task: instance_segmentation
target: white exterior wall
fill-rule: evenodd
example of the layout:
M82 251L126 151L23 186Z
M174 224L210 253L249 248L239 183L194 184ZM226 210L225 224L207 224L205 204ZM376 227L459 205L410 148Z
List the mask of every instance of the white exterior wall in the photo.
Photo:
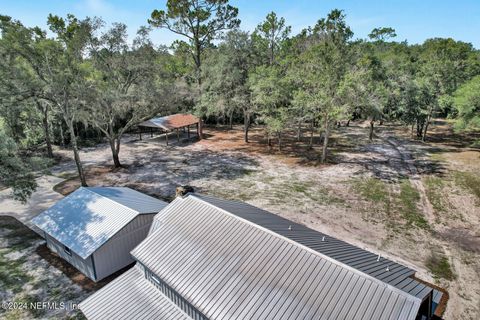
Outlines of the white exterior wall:
M134 262L132 257L130 251L146 238L155 214L143 214L138 216L128 224L114 236L103 245L99 249L93 253L93 257L97 279L98 281Z
M58 254L62 258L67 261L81 272L91 279L95 281L95 273L92 261L91 256L85 259L82 258L74 253L76 252L71 251L71 255L67 254L64 249L64 245L59 242L55 239L47 234L46 235L45 240L46 238L47 247L52 251Z

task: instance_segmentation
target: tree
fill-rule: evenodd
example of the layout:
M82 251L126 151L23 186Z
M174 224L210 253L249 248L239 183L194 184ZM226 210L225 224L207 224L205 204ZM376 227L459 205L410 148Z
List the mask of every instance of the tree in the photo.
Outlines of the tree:
M275 12L272 11L267 15L265 20L257 26L252 36L257 47L256 49L260 56L267 52L268 65L272 65L275 63L275 59L283 44L288 38L291 31L291 26L286 26L284 17L278 18Z
M16 80L25 81L22 86L28 89L23 98L29 97L34 98L40 103L46 103L57 109L59 114L61 114L70 134L70 143L73 150L75 160L82 185L86 185L85 177L78 150L76 135L73 124L78 120L78 112L82 105L82 98L84 92L89 90L87 81L87 70L84 63L84 55L92 30L99 26L92 19L78 20L71 14L65 19L50 15L48 19L48 24L52 32L56 35L55 39L46 38L46 33L38 28L27 28L17 21L13 21L8 17L1 17L1 23L2 35L10 51L16 54L19 59L29 67L23 69L21 74L16 76ZM34 83L33 87L28 85Z
M18 154L17 146L11 137L6 134L0 123L0 180L2 185L13 188L13 198L24 203L35 190L37 186L30 167L21 158Z
M278 146L280 150L282 146L282 133L289 120L288 110L291 98L291 92L288 81L283 71L277 66L260 66L255 69L255 71L250 74L249 83L252 98L252 102L260 117L260 120L266 124L268 146L271 147L271 136L276 134L278 141Z
M473 72L478 72L478 61L472 64L472 55L478 60L478 57L474 51L472 45L467 43L450 39L429 39L422 45L421 52L419 59L420 64L418 72L418 78L421 85L422 99L424 107L422 111L423 119L423 126L422 140L425 141L431 119L438 110L439 100L443 95L450 95L458 88L459 84L471 78Z
M456 90L453 95L453 104L457 112L456 129L461 130L480 129L480 76L476 76L469 81L465 83Z
M154 27L165 28L188 39L192 50L192 55L196 68L196 75L198 83L201 84L201 76L200 71L202 63L202 52L210 45L212 40L217 38L221 32L227 30L235 28L241 24L238 18L238 9L228 4L228 0L167 0L167 11L161 10L154 10L148 22Z
M339 10L332 10L326 18L319 20L311 35L311 45L302 53L292 69L297 80L294 104L304 104L312 116L312 122L322 123L323 141L321 159L322 163L326 162L329 139L333 124L344 116L346 110L340 95L340 88L350 61L348 41L353 34L346 24L343 12Z
M379 28L374 28L370 34L368 36L371 40L383 42L391 38L395 38L397 35L394 28L388 27L381 27Z
M382 120L383 116L383 111L387 98L386 89L384 83L386 80L381 62L375 55L369 54L365 54L348 70L340 86L340 96L350 114L354 113L369 120L370 127L369 134L369 140L373 140L374 130L374 125L375 121Z
M69 14L66 19L53 15L49 15L48 20L49 29L56 35L56 41L51 40L47 40L49 45L41 48L40 57L41 57L34 67L38 69L38 76L45 81L48 86L48 93L45 98L55 104L55 106L62 114L70 135L70 143L74 154L74 158L81 183L82 186L88 186L86 180L79 153L74 125L75 121L80 121L79 116L84 105L84 97L91 87L87 80L90 76L91 69L87 67L84 59L86 51L93 33L100 25L100 21L87 18L84 20L79 20L74 16Z
M229 120L230 127L232 127L233 118L235 113L239 113L243 115L244 133L244 140L248 143L248 133L253 110L250 101L250 91L247 84L249 72L252 66L251 63L251 39L248 33L235 30L228 32L223 41L219 46L217 50L212 50L205 61L204 67L202 71L204 80L202 84L203 90L202 89L201 113L208 116L212 114L226 116Z
M119 156L121 139L124 133L135 125L155 115L166 108L172 100L166 92L172 86L168 82L162 83L158 81L158 77L163 75L155 62L160 54L154 49L148 37L148 30L144 28L140 29L131 47L128 43L126 25L117 23L110 29L92 40L92 46L90 51L95 75L90 84L93 90L86 92L86 104L82 114L84 119L102 132L109 142L115 167L121 167Z
M53 158L52 142L50 136L49 118L50 104L41 98L45 90L45 86L34 76L32 76L35 72L19 53L20 48L17 45L20 38L24 40L23 44L28 44L31 48L42 39L43 33L37 29L28 29L24 27L18 22L12 21L10 17L2 16L0 19L0 26L2 33L2 39L0 39L0 71L2 75L0 82L0 98L2 102L2 114L13 134L14 139L19 142L20 135L25 135L26 128L36 124L36 119L42 117L43 137L45 142L48 157ZM24 112L29 116L25 123L22 123L21 119ZM27 54L24 50L23 55Z

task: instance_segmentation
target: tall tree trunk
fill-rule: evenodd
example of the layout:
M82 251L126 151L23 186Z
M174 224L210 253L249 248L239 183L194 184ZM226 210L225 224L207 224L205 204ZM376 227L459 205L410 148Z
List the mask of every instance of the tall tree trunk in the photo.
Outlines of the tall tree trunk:
M313 145L314 129L314 125L312 121L310 133L309 145L309 149L311 149Z
M63 130L63 124L60 118L60 122L59 126L60 130L61 146L64 147L65 147L66 143L65 142L65 138Z
M249 138L248 136L250 124L250 119L249 115L245 113L244 116L244 141L247 143L249 143Z
M119 168L122 167L122 166L119 160L119 146L120 148L119 141L121 139L110 138L109 141L112 153L112 156L115 168Z
M411 136L413 139L414 133L414 128L415 122L413 122L411 126Z
M201 86L202 82L201 77L201 45L199 41L196 41L195 46L195 54L194 58L195 62L197 82L199 91L201 91Z
M374 120L371 120L370 123L369 139L371 141L373 140L374 126Z
M270 66L273 66L274 62L274 48L275 44L274 43L274 39L271 39L270 45L270 49L269 52L270 50L269 58Z
M328 145L329 137L329 125L328 116L326 120L325 120L324 139L322 148L321 163L325 163L325 162L327 158Z
M346 127L349 127L351 119L348 119L346 125Z
M86 187L87 185L86 180L78 150L77 141L74 130L73 120L69 119L66 118L65 121L67 124L70 134L70 143L72 147L74 154L74 158L77 168L80 180L82 186Z
M298 123L297 132L297 141L300 142L301 140L301 133L302 135L301 128L301 122Z
M421 120L421 122L418 118L417 121L417 130L416 135L418 138L422 137L423 133L424 124L424 120Z
M425 142L427 133L430 120L428 116L425 124L424 127L424 129L422 135L422 141Z
M282 143L281 136L281 132L279 132L278 135L278 150L281 151L282 149Z
M46 145L47 149L47 155L49 158L53 158L53 153L50 135L48 116L49 106L47 105L42 106L37 100L37 105L43 112L43 120L42 118L44 132Z
M425 141L428 130L429 123L430 123L433 112L433 107L431 107L427 116L426 121L424 125L424 129L422 135L422 141Z
M229 116L229 128L230 130L233 129L233 111L232 111Z

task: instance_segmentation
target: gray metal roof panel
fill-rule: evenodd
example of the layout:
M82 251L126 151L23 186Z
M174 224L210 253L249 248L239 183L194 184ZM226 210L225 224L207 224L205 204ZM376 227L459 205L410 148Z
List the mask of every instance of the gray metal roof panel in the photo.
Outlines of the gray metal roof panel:
M98 194L102 196L110 199L131 209L136 211L141 214L150 213L157 213L161 210L168 205L168 203L132 189L125 187L88 187L87 189Z
M88 257L130 222L138 216L139 212L117 201L123 193L127 198L140 193L127 188L86 188L82 187L60 200L51 207L38 215L32 221L34 224L84 259ZM158 199L158 208L163 208L163 202ZM133 200L129 200L131 206L140 209L140 206L133 205ZM151 203L143 208L152 208Z
M300 319L320 316L325 319L333 319L346 309L364 307L363 313L350 313L343 318L351 319L363 316L367 318L379 313L381 317L389 317L382 310L409 308L404 317L396 319L415 319L416 313L412 316L411 310L418 310L420 303L419 299L309 248L265 228L215 206L194 195L175 200L156 217L150 236L132 251L133 256L207 317L214 319L232 319L236 318L269 319L284 317L291 319ZM351 295L352 291L359 292L366 287L378 290L377 296L372 294L369 300L360 295ZM402 301L402 306L388 307L392 300ZM401 297L402 299L384 298L385 294ZM338 301L343 301L343 305L338 306Z
M377 261L378 255L372 253L343 241L291 221L246 203L220 199L204 195L194 194L193 196L197 197L228 212L266 228L308 247L368 274L380 279L385 278L393 273L385 269L388 264L390 270L401 271L397 275L403 279L412 276L416 271L386 258L382 257ZM390 277L388 283L397 281L396 277Z
M79 304L79 308L89 320L111 320L109 319L124 320L157 319L170 320L192 319L186 314L168 298L164 295L148 281L145 279L144 272L137 266L135 266Z

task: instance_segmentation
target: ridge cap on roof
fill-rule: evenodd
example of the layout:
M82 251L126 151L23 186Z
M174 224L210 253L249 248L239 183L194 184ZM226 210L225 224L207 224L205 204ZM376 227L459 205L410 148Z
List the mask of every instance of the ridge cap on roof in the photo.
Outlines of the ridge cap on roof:
M295 245L300 247L324 259L352 272L356 274L364 277L371 280L380 285L382 285L406 297L407 299L410 298L417 301L421 303L421 299L394 286L357 269L354 268L342 262L328 256L305 245L288 238L280 234L246 219L236 215L205 200L200 197L203 195L198 196L194 193L192 193L181 199L184 200L191 198L206 204L219 210L243 222L254 226L255 227ZM229 199L224 201L230 201ZM239 201L237 202L244 203Z
M134 218L137 216L143 214L139 212L139 211L127 206L112 199L108 197L98 193L91 189L89 188L96 188L94 187L82 187L82 188L87 190L90 192L95 194L112 202L116 204L126 208L136 213L137 214ZM125 187L122 188L126 188L130 189L131 188ZM102 187L105 188L111 188L109 187ZM133 190L132 188L131 190ZM146 212L145 214L147 214ZM133 218L132 219L133 221Z

